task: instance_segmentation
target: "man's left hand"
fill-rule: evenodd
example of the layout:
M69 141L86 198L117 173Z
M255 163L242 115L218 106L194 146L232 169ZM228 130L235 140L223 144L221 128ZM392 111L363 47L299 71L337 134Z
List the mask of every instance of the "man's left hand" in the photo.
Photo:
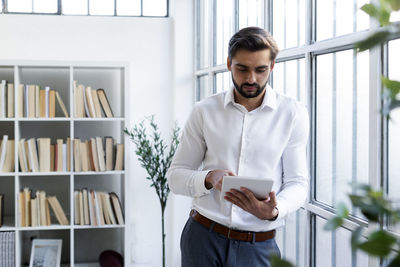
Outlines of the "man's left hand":
M275 192L273 191L269 193L269 198L262 200L257 199L251 191L244 187L240 187L241 190L232 189L224 195L224 199L238 206L244 210L263 220L270 220L274 218L278 215L278 210L276 209L277 203Z

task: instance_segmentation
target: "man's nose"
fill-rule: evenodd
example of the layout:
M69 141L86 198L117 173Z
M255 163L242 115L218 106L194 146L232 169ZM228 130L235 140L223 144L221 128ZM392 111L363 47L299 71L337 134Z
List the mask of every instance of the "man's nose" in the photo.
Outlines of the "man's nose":
M248 74L246 82L252 84L256 82L256 77L255 72L249 72L249 74Z

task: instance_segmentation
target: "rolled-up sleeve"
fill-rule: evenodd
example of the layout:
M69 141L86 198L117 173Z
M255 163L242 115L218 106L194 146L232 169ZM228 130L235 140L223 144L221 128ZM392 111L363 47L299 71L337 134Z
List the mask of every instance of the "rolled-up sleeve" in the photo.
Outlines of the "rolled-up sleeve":
M198 197L209 193L210 191L205 187L204 180L209 171L205 170L199 170L202 165L206 150L206 144L203 135L203 118L198 104L196 104L191 113L183 130L181 139L167 174L168 183L171 191L175 193L192 197Z
M292 126L290 138L284 151L282 157L282 162L283 174L281 190L277 193L277 198L279 214L278 218L282 218L301 207L307 199L309 184L309 174L307 162L307 146L309 134L309 118L307 110L304 106L300 106L296 113Z

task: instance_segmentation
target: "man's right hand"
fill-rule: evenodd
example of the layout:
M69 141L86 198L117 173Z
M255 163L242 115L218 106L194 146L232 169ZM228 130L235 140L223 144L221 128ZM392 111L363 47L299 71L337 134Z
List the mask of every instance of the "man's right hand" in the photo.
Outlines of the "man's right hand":
M213 188L214 188L221 192L222 188L222 184L223 176L237 176L232 171L228 170L213 170L208 173L205 179L205 187L209 190Z

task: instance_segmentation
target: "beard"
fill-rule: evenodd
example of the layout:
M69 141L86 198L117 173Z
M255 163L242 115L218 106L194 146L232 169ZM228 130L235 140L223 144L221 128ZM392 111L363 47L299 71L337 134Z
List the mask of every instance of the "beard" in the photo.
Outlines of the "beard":
M264 90L268 82L268 78L267 80L263 86L258 85L260 84L255 83L251 84L247 83L244 83L239 86L235 80L234 79L232 74L232 79L234 86L237 91L242 97L249 98L254 98L260 95ZM244 89L244 86L255 87L256 87L256 89L255 91L251 91L249 92Z

